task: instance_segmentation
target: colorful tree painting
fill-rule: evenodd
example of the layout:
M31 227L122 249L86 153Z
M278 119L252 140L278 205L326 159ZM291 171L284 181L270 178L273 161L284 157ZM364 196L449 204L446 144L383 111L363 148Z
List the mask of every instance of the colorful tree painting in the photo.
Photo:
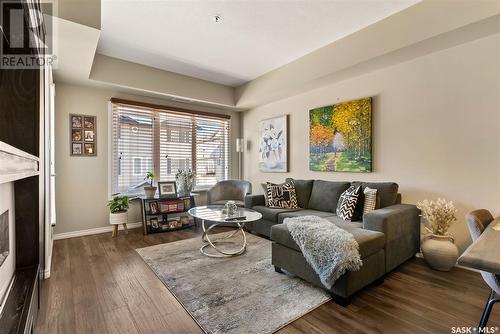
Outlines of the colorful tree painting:
M371 97L335 104L331 106L322 107L310 110L310 170L317 171L360 172L371 172L372 161L371 156Z

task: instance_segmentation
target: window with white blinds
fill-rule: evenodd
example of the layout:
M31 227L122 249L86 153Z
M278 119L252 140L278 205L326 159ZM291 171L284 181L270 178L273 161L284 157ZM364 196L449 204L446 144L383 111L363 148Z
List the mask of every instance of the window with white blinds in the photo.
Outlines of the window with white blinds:
M115 102L111 100L112 110L112 157L111 184L113 193L117 192L130 195L143 193L144 177L148 171L154 171L158 181L175 181L175 175L179 169L190 169L196 172L196 188L206 188L221 180L225 180L229 178L230 126L230 119L224 115L218 116L160 108Z

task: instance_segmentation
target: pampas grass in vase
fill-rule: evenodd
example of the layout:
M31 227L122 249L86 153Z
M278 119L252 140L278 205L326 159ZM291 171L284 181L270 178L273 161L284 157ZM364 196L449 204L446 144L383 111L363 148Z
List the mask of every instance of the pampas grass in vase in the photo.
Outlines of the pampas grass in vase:
M458 249L454 243L454 239L448 232L450 227L456 220L456 215L457 210L452 201L448 201L439 197L436 201L425 200L417 203L417 207L421 210L424 221L424 229L428 232L421 241L421 250L425 260L432 269L443 271L449 271L455 264L458 258Z

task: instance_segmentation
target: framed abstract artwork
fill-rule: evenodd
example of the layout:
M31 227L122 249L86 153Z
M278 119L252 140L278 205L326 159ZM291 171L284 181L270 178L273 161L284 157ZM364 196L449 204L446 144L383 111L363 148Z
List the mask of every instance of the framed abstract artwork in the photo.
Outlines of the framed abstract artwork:
M288 172L288 115L281 116L261 121L259 127L259 170L265 172Z
M310 134L309 139L309 162L310 170L315 171L338 172L372 172L372 101L370 97L339 103L329 106L321 107L310 110L309 119Z

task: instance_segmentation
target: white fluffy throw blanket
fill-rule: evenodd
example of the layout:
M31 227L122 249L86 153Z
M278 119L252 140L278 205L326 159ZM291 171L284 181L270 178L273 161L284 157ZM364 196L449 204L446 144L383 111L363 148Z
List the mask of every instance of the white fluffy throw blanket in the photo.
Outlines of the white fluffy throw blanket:
M285 218L284 223L290 232L293 239L298 245L307 261L317 273L326 288L331 289L336 280L348 270L353 271L359 270L362 265L359 252L359 246L353 235L330 222L317 216L301 216L303 217Z

